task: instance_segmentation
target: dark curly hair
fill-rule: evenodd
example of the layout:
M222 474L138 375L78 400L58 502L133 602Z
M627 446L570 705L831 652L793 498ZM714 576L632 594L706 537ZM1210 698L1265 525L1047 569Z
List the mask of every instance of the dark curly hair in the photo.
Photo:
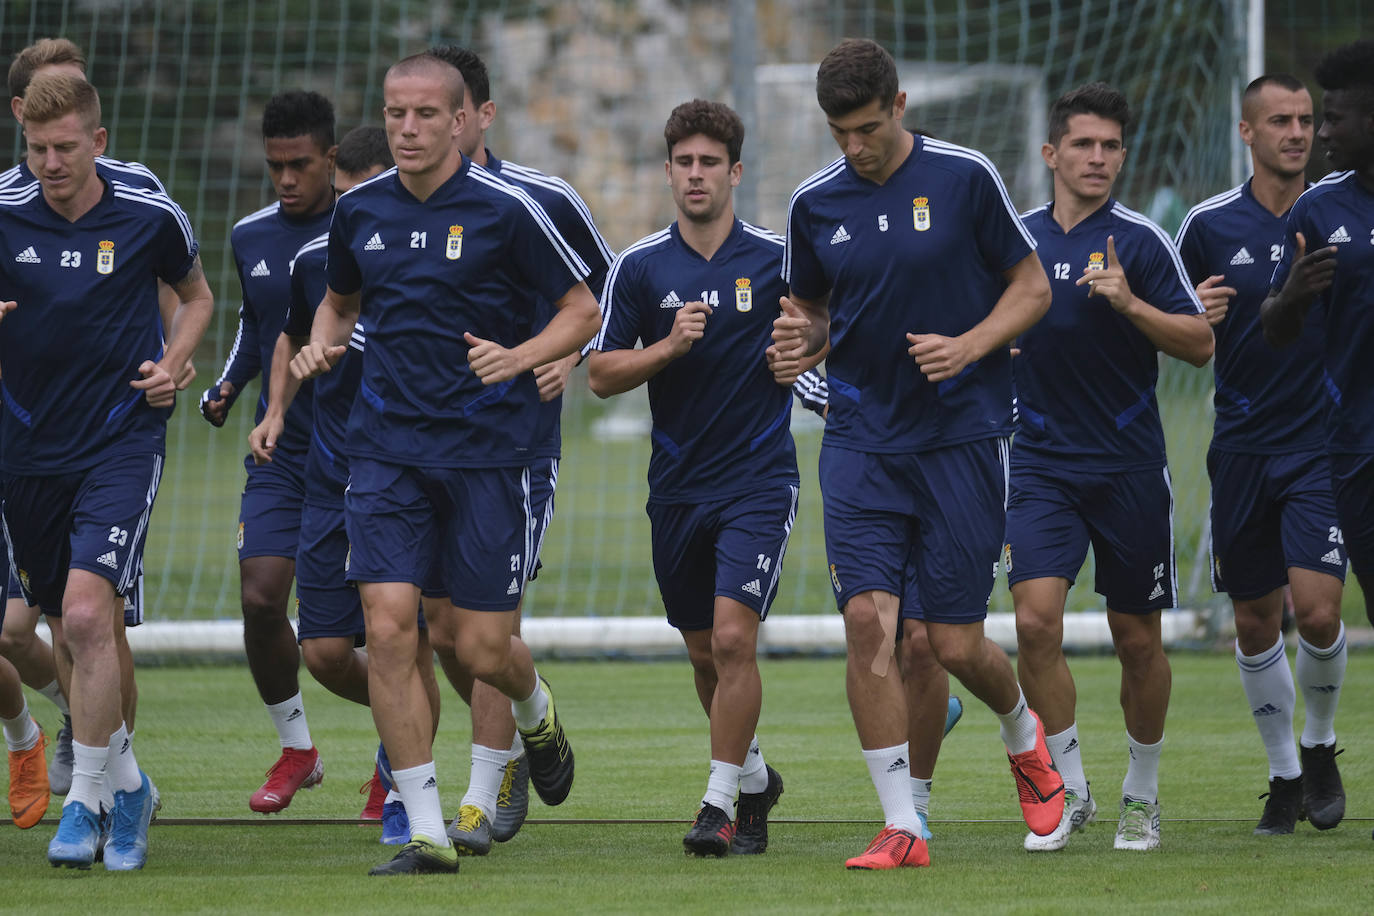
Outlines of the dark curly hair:
M665 125L664 134L669 157L676 144L696 134L702 134L726 145L730 166L739 161L746 130L741 119L733 109L721 103L697 99L679 105L673 110Z
M313 91L291 90L272 97L265 106L262 119L262 132L264 139L297 137L309 134L316 142L322 151L326 151L335 144L335 114L331 102L319 93Z

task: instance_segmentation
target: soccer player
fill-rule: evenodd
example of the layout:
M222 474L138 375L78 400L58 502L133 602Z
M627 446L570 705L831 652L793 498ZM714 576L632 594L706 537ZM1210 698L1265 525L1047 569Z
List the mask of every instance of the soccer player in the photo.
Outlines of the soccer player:
M1334 722L1347 660L1346 640L1340 614L1345 555L1323 439L1324 393L1319 315L1309 314L1296 345L1277 351L1263 342L1258 315L1281 251L1286 214L1306 187L1305 174L1313 137L1313 104L1307 89L1291 75L1259 76L1243 92L1239 133L1249 149L1254 175L1243 184L1194 206L1179 229L1178 248L1215 333L1215 427L1207 462L1212 485L1211 542L1213 587L1231 595L1237 633L1235 653L1243 687L1268 758L1268 793L1256 834L1291 834L1302 811L1320 829L1336 826L1344 811L1344 794L1336 764ZM1290 586L1298 631L1297 677L1307 709L1299 750L1294 749L1295 680L1286 658L1282 630L1285 585Z
M154 806L149 782L136 763L121 714L120 670L114 642L124 594L134 586L163 460L166 420L176 392L173 373L182 368L208 324L213 305L189 222L169 197L101 178L95 163L106 142L97 93L85 80L68 74L39 74L27 88L24 109L28 163L40 185L0 196L0 248L18 253L0 265L0 278L13 299L0 304L5 319L0 349L9 418L3 427L4 517L15 567L27 596L45 609L60 606L73 665L71 685L75 760L72 783L48 857L55 864L88 868L96 856L100 788L108 771L114 790L110 837L103 850L107 870L141 869L147 855L147 826ZM164 344L158 305L157 278L170 284L182 299Z
M254 683L280 738L281 753L261 787L250 796L249 809L263 813L279 812L289 805L298 789L315 787L323 779L323 765L310 733L298 679L301 653L287 615L300 531L306 455L310 443L311 397L294 398L270 463L257 464L251 453L245 459L247 478L242 498L237 541L239 558L245 649ZM334 109L328 100L316 92L290 91L273 97L264 108L262 124L264 154L277 201L237 222L230 243L243 295L238 332L220 379L201 395L201 412L212 425L222 426L237 395L261 371L264 389L255 412L261 423L271 394L272 361L290 301L291 259L302 246L328 229L335 201L331 181L336 147Z
M436 652L454 689L471 704L472 736L471 767L468 788L447 832L460 854L486 855L493 841L508 842L521 827L528 811L529 766L507 701L497 689L472 678L455 657L456 623L443 596L436 595L425 601ZM486 146L486 133L498 111L490 96L490 79L485 63L473 50L443 45L430 51L456 68L463 77L465 125L457 143L464 156L526 192L543 207L556 228L591 271L585 281L595 296L600 296L613 256L579 194L566 181L494 156ZM540 440L531 469L531 509L536 528L530 540L535 549L529 564L531 582L542 565L539 554L552 520L561 446L560 422L563 390L581 355L576 353L534 369L540 395ZM542 329L557 311L549 301L536 296L536 329ZM518 636L521 608L517 605L514 626ZM551 796L543 801L556 805L564 799Z
M51 795L45 756L46 737L30 713L18 671L8 659L0 656L0 730L4 733L9 769L8 799L13 823L24 830L37 824L47 809ZM0 582L0 624L4 618L7 587ZM0 544L9 549L0 531Z
M46 614L55 644L52 648L37 637L35 630L40 610L24 603L21 585L12 578L9 588L9 601L0 635L0 654L13 662L24 683L51 700L64 718L56 737L54 756L48 768L52 793L65 796L71 784L72 738L70 709L62 681L69 680L70 656L62 642L60 608ZM44 38L16 53L7 74L12 114L22 128L24 94L33 77L40 72L63 72L85 79L86 60L79 47L65 38ZM152 172L137 162L124 162L102 155L97 157L97 170L106 180L117 180L134 187L165 193L165 188ZM132 730L138 704L132 654L123 628L116 632L125 720ZM14 191L37 182L25 160L0 174L0 191ZM127 594L124 622L127 627L143 623L141 571L137 585ZM180 302L174 291L159 281L159 304L165 333ZM188 386L196 374L190 359L177 378L178 391ZM108 788L102 800L107 810L113 798Z
M994 166L978 152L906 132L900 123L906 106L892 57L873 41L849 39L830 51L817 72L817 97L843 156L801 184L790 204L783 274L791 289L775 322L775 373L829 344L830 408L819 462L831 580L846 628L848 696L863 752L884 812L885 827L849 868L873 869L930 864L910 788L907 708L901 675L892 664L900 614L923 617L934 657L999 717L1025 819L1035 833L1050 833L1060 821L1064 787L1050 761L1038 720L1027 706L1005 653L985 637L983 625L1003 532L1007 441L1011 426L1010 341L1033 324L1049 305L1049 284ZM922 607L901 606L906 567L912 567Z
M1324 57L1313 74L1323 89L1323 122L1317 134L1326 148L1326 157L1338 171L1304 192L1289 211L1280 258L1271 280L1271 293L1260 309L1265 338L1278 346L1302 340L1310 306L1316 302L1324 371L1323 386L1329 397L1325 439L1339 524L1337 540L1343 540L1353 570L1365 596L1367 616L1374 621L1374 423L1374 371L1367 356L1374 341L1374 320L1367 305L1374 299L1374 41L1365 39L1340 47ZM1319 758L1322 776L1315 780L1304 774L1303 798L1316 794L1314 826L1334 826L1344 814L1344 793L1334 766L1334 729L1302 764L1305 771ZM1309 720L1314 713L1308 699Z
M683 841L687 852L701 856L765 852L768 814L783 792L783 780L764 760L755 733L763 700L756 654L758 629L777 593L783 559L797 509L799 480L790 425L791 395L775 382L766 361L776 303L787 290L780 279L783 239L735 217L731 190L741 182L744 125L726 105L697 99L675 107L665 125L667 180L678 212L676 222L626 248L613 267L602 303L603 327L591 344L589 379L593 392L604 398L647 384L654 426L647 512L651 521L654 568L669 622L681 632L693 668L697 694L710 720L711 754L707 786L694 822Z
M350 479L345 508L350 545L348 576L358 583L367 622L369 701L410 821L411 839L393 859L371 870L376 875L457 871L458 858L445 833L425 698L416 663L416 614L421 587L438 581L455 606L458 657L466 668L510 698L537 790L565 795L573 779L573 757L546 682L536 671L527 646L512 631L531 556L530 463L536 445L540 403L532 368L569 355L590 339L600 321L596 301L583 281L587 268L550 225L547 214L526 194L463 157L456 143L465 122L462 75L444 60L423 52L392 65L383 82L384 118L397 170L358 186L339 200L330 230L327 295L316 313L310 342L291 363L297 378L320 376L342 356L361 309L368 340L347 439ZM559 312L540 333L529 336L534 316L532 290L555 304Z
M1063 818L1052 833L1025 837L1027 851L1063 849L1072 833L1095 819L1096 806L1084 774L1075 717L1076 691L1062 649L1064 602L1091 544L1097 563L1096 590L1106 599L1109 626L1122 668L1121 696L1129 755L1114 846L1118 849L1145 850L1159 846L1158 767L1170 690L1170 668L1160 640L1161 609L1176 606L1171 492L1155 389L1159 351L1201 367L1212 355L1212 334L1170 239L1155 224L1111 198L1111 190L1125 159L1124 133L1131 116L1125 96L1103 83L1091 83L1064 94L1050 107L1048 140L1041 154L1053 174L1054 200L1024 215L1024 224L1038 242L1037 254L1052 279L1053 301L1047 316L1019 337L1020 354L1014 361L1019 428L1012 447L1005 562L1017 619L1018 671L1025 692L1044 722L1047 744L1066 786Z
M358 389L366 331L358 324L351 335L349 351L332 372L313 384L312 428L305 466L305 491L296 566L298 629L302 655L311 674L332 693L365 706L369 704L364 617L357 590L346 582L347 535L344 523L344 495L348 480L348 460L344 448L347 419ZM269 401L262 421L248 436L256 464L273 462L293 402L301 386L288 370L291 359L308 341L314 313L325 295L327 231L304 245L291 261L291 305L272 358ZM335 161L334 190L340 194L394 166L384 130L374 127L357 127L339 143ZM382 843L401 845L410 839L404 810L391 785L384 747L379 754L362 819L383 821ZM421 628L416 655L436 730L440 703L426 630Z

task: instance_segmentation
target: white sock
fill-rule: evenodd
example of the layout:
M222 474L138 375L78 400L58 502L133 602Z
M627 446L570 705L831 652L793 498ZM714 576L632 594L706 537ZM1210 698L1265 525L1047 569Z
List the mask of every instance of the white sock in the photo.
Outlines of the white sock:
M933 779L924 779L913 776L909 778L913 804L917 812L928 816L930 799Z
M1306 715L1301 741L1306 748L1335 743L1334 721L1347 663L1347 652L1345 628L1342 622L1336 641L1329 647L1320 650L1299 637L1297 659L1297 680L1303 691Z
M431 761L405 770L393 769L393 777L409 818L412 839L420 835L443 847L451 846L445 831L445 823L437 783L435 764Z
M702 799L702 804L710 804L724 811L730 820L734 820L736 812L736 797L740 787L741 767L727 762L711 759L710 764L707 789Z
M1153 744L1148 745L1137 742L1128 733L1127 738L1129 757L1128 766L1122 789L1123 795L1134 800L1152 803L1158 803L1158 771L1163 739Z
M142 777L132 749L132 739L125 724L121 723L119 729L111 735L106 770L112 790L127 792L137 791L142 786Z
M309 750L313 745L308 726L301 693L299 691L296 695L280 703L265 705L279 734L282 749Z
M543 689L543 685L536 672L535 689L533 693L524 700L512 700L512 712L518 728L530 732L538 727L547 713L549 698Z
M471 767L468 787L460 805L473 805L481 809L489 821L494 817L497 799L506 764L510 757L509 750L500 750L474 744L471 749Z
M32 749L41 737L41 731L32 717L26 700L21 693L22 708L19 715L14 718L0 718L0 725L3 729L7 750L11 752L26 751Z
M1073 791L1081 800L1089 797L1089 789L1084 771L1075 721L1069 728L1055 735L1046 735L1046 742L1052 758L1067 790Z
M525 752L523 741L517 729L512 742L508 754L508 759L512 760L517 759Z
M1011 754L1023 753L1033 749L1036 744L1036 720L1030 712L1024 694L1018 686L1019 699L1011 711L1005 714L995 714L1000 724L1001 739Z
M896 746L862 751L882 807L886 825L906 830L919 835L920 826L910 789L910 772L908 744L904 742Z
M50 683L37 691L52 702L63 716L70 716L70 709L69 704L61 689L59 682L55 679Z
M751 741L740 775L740 793L761 794L767 790L768 778L765 761L756 735Z
M85 805L88 810L98 814L100 810L101 789L105 779L105 772L109 751L108 744L96 747L84 745L73 739L73 749L74 759L71 789L64 802L64 807L78 801Z
M1236 657L1243 689L1268 758L1269 778L1295 779L1300 775L1301 769L1294 743L1293 721L1296 698L1293 676L1287 660L1284 641L1281 635L1276 644L1269 649L1252 656L1243 655L1237 644Z

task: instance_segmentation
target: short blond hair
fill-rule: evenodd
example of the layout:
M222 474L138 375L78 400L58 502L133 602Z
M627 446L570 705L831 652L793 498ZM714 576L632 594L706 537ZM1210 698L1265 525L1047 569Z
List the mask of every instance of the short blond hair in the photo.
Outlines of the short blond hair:
M100 125L101 109L98 94L93 86L85 79L66 73L53 72L37 74L28 87L24 97L24 120L26 124L52 121L72 113L78 113L88 130L94 130Z
M41 68L52 65L73 64L86 72L87 61L79 46L65 38L44 38L16 53L8 72L8 86L11 97L23 97L34 76Z

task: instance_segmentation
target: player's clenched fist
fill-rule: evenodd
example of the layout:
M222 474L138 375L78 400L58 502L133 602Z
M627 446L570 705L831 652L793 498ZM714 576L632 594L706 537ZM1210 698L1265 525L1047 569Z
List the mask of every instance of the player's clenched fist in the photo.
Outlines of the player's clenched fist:
M174 379L161 365L150 360L146 360L140 365L138 370L142 378L130 382L130 386L143 391L150 406L158 408L172 406L175 399L176 387Z
M491 385L511 379L520 374L524 369L514 351L491 341L479 338L469 332L464 332L464 339L469 344L468 361L470 367L484 385Z
M905 335L909 343L908 353L929 381L940 382L957 376L973 359L973 353L968 343L961 337L947 337L942 335L909 333Z
M291 362L290 367L293 376L297 379L303 381L316 377L330 370L343 356L347 349L345 345L329 346L316 341L312 341L297 353Z
M688 352L694 343L703 337L707 319L712 313L711 307L701 301L692 301L684 304L677 312L668 337L669 348L674 357L680 357Z
M1220 285L1224 279L1224 275L1211 275L1197 285L1195 291L1205 310L1205 317L1209 325L1216 326L1226 315L1229 309L1229 301L1237 292L1236 288Z

